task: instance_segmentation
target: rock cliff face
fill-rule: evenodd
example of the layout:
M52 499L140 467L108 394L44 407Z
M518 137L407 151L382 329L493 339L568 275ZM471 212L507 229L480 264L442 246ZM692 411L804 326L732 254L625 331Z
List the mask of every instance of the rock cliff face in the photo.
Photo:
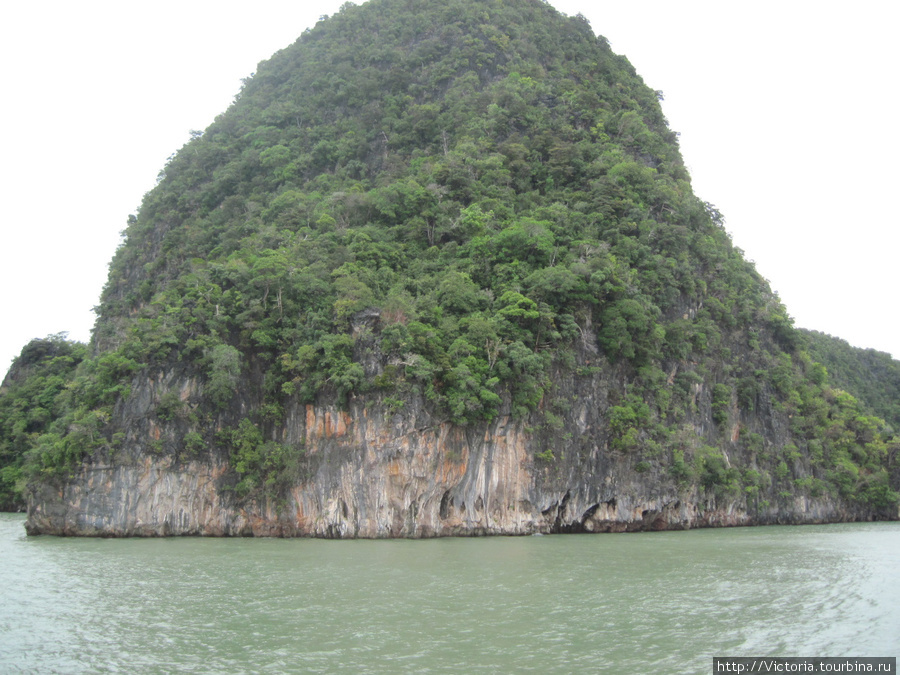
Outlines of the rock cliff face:
M746 525L820 523L898 517L891 511L854 508L832 497L778 496L771 490L751 500L743 496L718 497L678 483L661 470L635 471L635 458L607 447L603 402L611 381L598 376L570 379L566 384L577 401L553 438L504 413L488 424L467 428L432 419L420 401L393 415L375 399L353 399L346 410L333 405L295 405L277 432L282 441L306 447L300 479L283 498L239 501L223 488L232 470L225 455L214 452L205 460L180 461L148 452L146 440L173 434L175 429L156 426L139 390L152 390L160 381L140 381L131 415L136 435L130 458L85 464L61 489L47 486L32 495L26 528L30 534L105 536L292 536L378 538L643 531ZM186 397L202 397L202 392L188 380L178 385ZM549 443L554 459L535 458ZM744 419L746 424L759 424L767 415ZM732 453L742 452L735 442Z
M649 475L640 479L624 461L605 462L598 452L585 460L597 471L569 482L560 477L548 478L548 471L534 462L529 435L520 424L501 417L481 434L442 424L424 430L409 420L398 420L309 406L297 424L310 440L309 464L317 467L310 479L291 489L288 503L237 505L217 488L228 463L189 462L177 465L169 458L144 457L138 463L87 466L59 492L48 487L34 496L26 527L30 534L105 536L309 536L331 538L416 538L463 535L521 535L538 533L651 531L702 527L839 522L866 519L865 509L850 509L830 498L795 497L780 506L757 510L742 500L701 499L696 493L685 494Z

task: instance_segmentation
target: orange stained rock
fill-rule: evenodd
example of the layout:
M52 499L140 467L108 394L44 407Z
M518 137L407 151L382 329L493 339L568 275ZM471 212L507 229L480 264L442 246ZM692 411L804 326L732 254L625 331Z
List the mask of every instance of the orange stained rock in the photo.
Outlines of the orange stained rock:
M306 433L307 441L317 438L324 438L345 436L352 423L352 419L348 413L344 411L331 412L326 410L319 413L312 404L306 404Z
M317 420L314 406L310 404L306 404L306 435L307 445L311 447L310 441L315 437L322 437L322 431L317 428Z
M456 482L460 480L464 474L466 469L467 451L463 450L463 452L459 459L455 459L445 456L440 466L439 483L445 483Z
M334 425L334 436L343 436L347 434L347 431L352 422L350 415L345 411L338 411L335 417L336 417Z

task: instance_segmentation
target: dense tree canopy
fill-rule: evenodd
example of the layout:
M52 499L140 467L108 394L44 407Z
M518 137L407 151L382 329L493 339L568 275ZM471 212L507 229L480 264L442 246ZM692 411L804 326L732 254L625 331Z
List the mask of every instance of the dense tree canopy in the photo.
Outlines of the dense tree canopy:
M895 360L889 354L872 349L854 348L845 341L817 331L803 330L809 355L827 370L827 377L834 385L853 393L865 407L888 422L896 430L900 429L900 361Z
M19 510L22 506L21 494L27 475L26 462L33 466L42 461L38 455L37 439L48 433L70 404L68 392L77 366L84 360L87 350L85 345L67 341L64 335L54 335L44 339L35 339L25 346L10 370L0 390L0 510ZM47 463L66 464L70 458L55 457Z

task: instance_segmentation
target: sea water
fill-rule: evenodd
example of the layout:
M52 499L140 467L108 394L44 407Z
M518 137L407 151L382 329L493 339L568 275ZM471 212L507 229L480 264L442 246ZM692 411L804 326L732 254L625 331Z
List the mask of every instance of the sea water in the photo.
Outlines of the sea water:
M180 538L124 539L25 537L22 515L0 514L0 672L68 673L711 673L713 656L897 656L900 652L900 522L720 529L654 533L375 541Z

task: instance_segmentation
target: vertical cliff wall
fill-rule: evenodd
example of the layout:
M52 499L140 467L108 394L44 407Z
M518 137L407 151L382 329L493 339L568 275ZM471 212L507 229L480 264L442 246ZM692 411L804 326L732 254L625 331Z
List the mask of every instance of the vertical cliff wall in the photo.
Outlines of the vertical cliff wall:
M228 486L235 473L224 449L213 450L203 459L182 460L149 452L150 441L175 431L152 422L152 408L131 408L132 421L143 419L148 429L124 458L82 464L61 488L45 485L31 495L27 529L32 534L123 536L205 535L212 536L295 536L372 538L575 532L611 532L784 523L815 523L898 517L895 509L871 509L850 505L831 496L787 495L771 484L761 492L700 490L694 483L678 483L663 460L638 467L638 457L608 447L609 426L602 404L612 381L597 376L561 382L576 400L561 428L549 433L505 413L485 425L465 428L432 418L421 401L412 401L401 413L392 413L377 399L356 398L344 410L335 405L294 404L277 433L284 442L304 447L297 482L279 495L238 499ZM742 464L755 463L734 441L725 452L726 461ZM148 380L137 384L134 401L153 399L138 392L159 385ZM765 415L743 420L746 425L762 424ZM188 381L177 388L201 395ZM695 442L686 459L702 450ZM688 429L687 437L697 437L697 429Z

